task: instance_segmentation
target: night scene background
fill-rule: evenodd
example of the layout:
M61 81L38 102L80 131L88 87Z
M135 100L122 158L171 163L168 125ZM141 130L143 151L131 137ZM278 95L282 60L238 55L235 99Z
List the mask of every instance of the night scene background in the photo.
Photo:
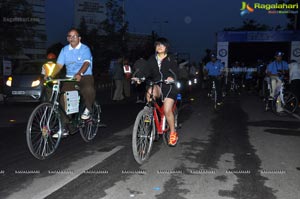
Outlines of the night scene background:
M125 0L125 20L128 21L128 32L150 34L152 30L169 39L172 46L173 51L191 54L191 60L196 61L200 61L205 54L205 49L214 49L216 44L215 33L231 27L241 27L244 20L254 20L259 24L264 24L274 29L278 26L285 28L288 22L288 18L283 14L278 14L274 15L268 14L264 11L258 10L254 13L241 17L240 12L242 1L201 1L195 0L177 1L167 0L163 1L155 0L150 1L142 0ZM68 28L72 26L74 13L73 10L74 2L71 0L60 1L56 0L46 1L46 25L47 29L48 45L52 44L59 41L66 43L65 36ZM261 3L276 3L276 0L270 1L261 1ZM252 4L257 1L251 0L246 3ZM122 7L123 1L117 1Z
M166 199L222 199L226 198L243 199L300 199L300 173L300 102L300 23L299 0L112 0L0 0L0 198L25 199L45 198L50 199L98 199L151 198ZM78 87L72 88L74 107L78 112L70 115L70 122L65 123L62 113L64 104L48 100L49 92L59 82L70 81L75 84L74 79L56 80L65 77L64 71L50 79L41 74L42 69L55 70L56 57L67 43L68 30L74 27L79 29L82 42L90 47L93 57L93 78L88 76L90 83L94 83L96 96L91 117L86 120L80 116L84 109L84 95L78 96ZM170 41L172 53L178 64L177 81L166 90L175 100L155 99L147 103L147 81L143 84L135 84L130 78L135 74L128 72L127 58L134 72L149 67L157 68L154 58L147 62L139 58L149 58L154 52L154 41L160 37L165 37ZM257 3L264 5L282 3L297 4L297 8L283 9L289 13L279 14L282 9L272 8L272 12L254 7ZM167 137L172 137L168 123L172 124L172 117L166 124L164 118L168 114L174 117L178 141L176 147L170 147ZM164 102L172 103L172 109L157 111ZM80 68L74 77L80 78L87 75ZM268 66L274 66L271 74L266 73ZM291 67L290 71L281 71L285 67ZM272 91L272 82L277 84ZM173 60L173 56L164 60Z

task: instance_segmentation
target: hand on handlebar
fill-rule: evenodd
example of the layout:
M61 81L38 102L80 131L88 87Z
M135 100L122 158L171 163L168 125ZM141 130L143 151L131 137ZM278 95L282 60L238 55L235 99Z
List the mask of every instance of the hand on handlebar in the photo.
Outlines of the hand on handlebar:
M166 84L171 84L175 82L174 78L172 77L168 77L165 81Z
M144 76L143 78L133 77L131 79L133 84L135 81L137 84L141 84L144 80L145 82L145 80Z
M49 81L53 80L54 79L50 76L46 76L45 75L44 80Z

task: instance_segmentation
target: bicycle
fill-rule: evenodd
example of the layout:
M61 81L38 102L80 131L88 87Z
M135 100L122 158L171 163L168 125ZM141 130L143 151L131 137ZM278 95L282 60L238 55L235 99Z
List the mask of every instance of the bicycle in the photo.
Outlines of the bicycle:
M153 143L154 140L158 140L161 135L165 144L168 145L168 142L170 134L170 130L164 114L164 109L163 104L161 105L154 97L153 92L154 86L163 83L167 83L164 81L158 81L154 82L150 81L146 83L150 86L150 100L146 104L144 108L139 112L136 118L133 129L132 140L132 148L134 157L137 163L142 164L149 158ZM173 109L175 124L175 130L178 126L178 120L177 99L173 105ZM146 80L140 77L139 81L144 81Z
M100 105L96 102L93 104L90 118L86 120L82 120L80 116L85 108L80 97L78 90L81 89L76 84L73 89L69 91L61 91L62 84L67 83L76 83L76 80L72 79L55 79L53 80L47 80L44 85L49 88L52 88L52 93L49 101L42 103L35 108L31 114L28 121L26 131L26 138L28 147L32 155L36 158L42 160L47 158L54 154L54 153L58 147L62 137L63 129L62 115L69 119L70 123L67 124L74 129L69 133L74 134L79 131L84 141L88 142L94 139L98 131L98 127L100 126L100 120L101 109ZM65 106L62 105L60 101L61 97L65 98L64 102Z
M236 93L240 94L240 87L237 80L238 79L237 74L232 73L231 75L230 88L230 92L232 93Z
M217 110L218 108L217 90L216 85L216 80L215 78L211 78L211 89L209 93L208 92L208 97L210 97L213 102L213 106L214 110Z
M276 88L275 96L274 97L272 101L272 109L275 114L280 114L280 112L276 111L281 108L282 106L283 110L289 113L291 113L295 112L298 106L298 100L295 94L288 90L287 91L286 84L287 79L284 79L279 87Z

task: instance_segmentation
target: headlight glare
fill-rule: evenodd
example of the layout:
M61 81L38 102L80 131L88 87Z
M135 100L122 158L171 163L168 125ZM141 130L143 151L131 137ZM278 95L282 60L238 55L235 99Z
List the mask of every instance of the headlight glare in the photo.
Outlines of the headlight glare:
M35 87L40 85L40 80L35 80L37 81L33 81L31 87Z

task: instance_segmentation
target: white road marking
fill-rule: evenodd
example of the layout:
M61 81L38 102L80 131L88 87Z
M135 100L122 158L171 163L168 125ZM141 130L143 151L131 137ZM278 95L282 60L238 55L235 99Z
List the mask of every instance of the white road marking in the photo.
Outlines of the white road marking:
M9 199L21 198L26 199L26 198L31 199L37 199L44 198L56 191L78 177L86 171L90 169L96 165L100 163L107 158L111 156L123 148L125 146L118 146L108 152L96 152L91 155L72 163L70 167L63 169L59 174L59 171L52 175L45 177L34 179L32 183L25 186L25 188L17 192L15 192L7 197Z

